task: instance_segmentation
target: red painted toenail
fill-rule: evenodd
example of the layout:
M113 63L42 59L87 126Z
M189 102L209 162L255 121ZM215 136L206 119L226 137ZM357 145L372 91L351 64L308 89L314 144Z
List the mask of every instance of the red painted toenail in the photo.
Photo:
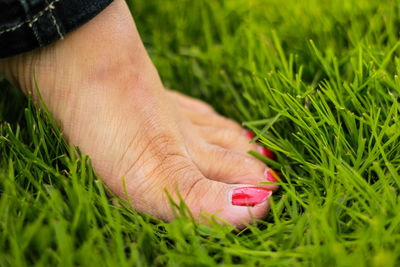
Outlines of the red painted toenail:
M269 158L273 160L275 160L275 154L273 152L266 148L261 146L259 146L259 153L260 153L264 156Z
M252 132L248 130L244 130L243 134L249 139L253 139L255 136Z
M264 174L265 179L270 182L277 182L279 178L280 179L281 179L279 174L275 171L271 169L269 169L267 168L266 172Z
M232 205L239 206L254 206L264 201L269 197L272 195L272 191L265 188L259 187L243 187L239 188L235 188L232 193Z

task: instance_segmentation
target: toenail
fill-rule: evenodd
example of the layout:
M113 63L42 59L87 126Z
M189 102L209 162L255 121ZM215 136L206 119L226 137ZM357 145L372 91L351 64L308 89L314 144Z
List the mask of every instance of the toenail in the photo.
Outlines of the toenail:
M267 157L273 160L275 159L275 154L273 152L266 148L261 146L258 146L259 153L266 157Z
M276 182L281 179L279 174L275 171L271 169L267 168L266 169L264 175L265 179L270 182Z
M256 136L252 133L252 132L248 130L244 130L243 133L247 138L251 140L252 139Z
M265 188L259 187L240 187L242 188L237 188L233 189L231 199L232 205L239 206L254 206L263 202L272 195L272 191Z

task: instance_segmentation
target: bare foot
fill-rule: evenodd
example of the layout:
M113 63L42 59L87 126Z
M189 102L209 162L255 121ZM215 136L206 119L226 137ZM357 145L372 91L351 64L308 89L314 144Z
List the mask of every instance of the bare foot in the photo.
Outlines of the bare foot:
M78 145L83 153L90 155L96 172L117 196L124 198L123 177L125 180L129 196L137 211L147 213L164 220L172 220L173 216L165 189L177 200L177 189L196 218L203 211L214 214L238 226L251 221L251 217L260 218L265 216L269 207L268 199L276 185L259 185L259 182L274 181L274 175L266 165L246 153L260 148L255 144L249 144L249 137L238 124L219 115L206 103L164 89L157 73L143 46L125 2L121 0L116 0L98 16L77 30L67 35L64 39L44 48L10 58L0 60L0 71L12 82L26 93L31 92L37 101L32 73L35 69L39 87L44 101L57 121L61 121L64 135L70 144Z

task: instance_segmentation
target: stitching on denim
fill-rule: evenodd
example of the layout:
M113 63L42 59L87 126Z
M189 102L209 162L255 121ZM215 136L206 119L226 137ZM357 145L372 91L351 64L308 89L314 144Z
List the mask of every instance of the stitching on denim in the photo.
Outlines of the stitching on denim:
M29 15L28 17L29 11L29 7L27 3L27 0L18 0L18 1L20 4L24 9L26 16L26 20L30 19ZM33 26L35 27L32 27L32 31L33 31L35 37L39 44L41 44L41 39L38 33L37 27Z
M52 9L54 9L54 6L52 6L50 9L50 13L53 24L56 28L58 34L61 40L62 38L63 40L63 36L61 32L58 24L56 20ZM54 4L51 3L50 5L48 2L48 0L46 0L46 2L48 5L49 6Z
M54 10L54 3L61 1L59 0L54 0L48 4L44 9L39 12L29 20L25 20L25 21L18 24L13 27L0 31L0 35L5 33L14 31L26 24L28 24L29 27L32 27L33 24L38 21L38 19L50 10L51 13L53 8ZM58 24L57 26L57 30L59 31Z

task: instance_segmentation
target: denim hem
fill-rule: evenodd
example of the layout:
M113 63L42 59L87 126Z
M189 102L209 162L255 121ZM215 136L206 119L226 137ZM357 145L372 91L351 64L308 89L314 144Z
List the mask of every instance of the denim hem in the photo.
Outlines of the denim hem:
M64 37L64 35L82 25L94 17L110 4L113 0L97 0L95 1L89 0L14 0L10 1L0 0L0 58L12 56L21 53L29 51L35 48L45 46Z
M1 35L7 32L11 32L18 29L19 28L25 24L29 24L30 27L32 27L33 23L37 22L39 18L45 14L45 12L52 12L51 9L54 9L54 3L61 1L59 0L55 0L51 2L45 7L45 8L31 18L24 21L16 25L9 28L4 29L0 31L0 35ZM54 19L54 16L53 17Z

